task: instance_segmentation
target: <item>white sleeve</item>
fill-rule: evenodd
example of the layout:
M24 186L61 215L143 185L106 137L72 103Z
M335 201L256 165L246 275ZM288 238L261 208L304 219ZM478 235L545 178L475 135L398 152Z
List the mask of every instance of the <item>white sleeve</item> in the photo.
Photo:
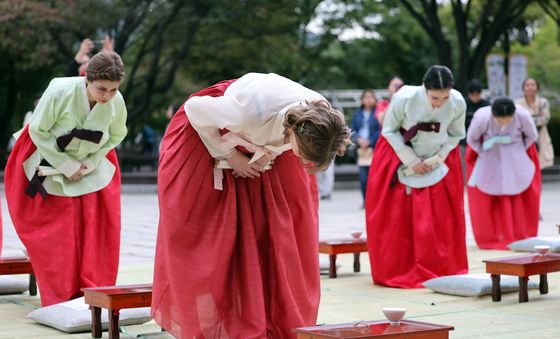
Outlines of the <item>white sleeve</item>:
M235 150L232 146L225 146L218 129L243 126L266 120L271 117L278 114L284 107L297 102L324 99L321 95L293 81L275 74L269 74L249 73L231 84L222 97L201 96L190 98L185 104L184 108L190 122L199 135L212 156L216 158L225 158Z
M196 130L204 144L213 158L226 158L234 152L234 148L230 146L225 146L220 134L219 130L228 126L241 124L243 120L243 115L244 109L234 97L226 96L218 97L203 96L199 97L193 97L185 102L184 107L185 112L192 126Z
M404 139L400 131L404 118L404 108L406 104L406 99L395 97L391 102L384 118L382 134L389 143L403 164L408 167L411 167L421 162L412 147L409 146L404 143Z
M459 93L456 97L456 102L455 117L450 123L447 129L448 137L448 141L444 144L440 150L437 155L444 161L445 161L448 155L459 143L466 135L465 125L466 107L466 103L463 98Z
M477 110L474 115L468 130L467 133L467 143L477 154L481 154L483 151L482 141L482 137L487 129L487 121L491 116L488 111L489 109L488 107L484 107Z

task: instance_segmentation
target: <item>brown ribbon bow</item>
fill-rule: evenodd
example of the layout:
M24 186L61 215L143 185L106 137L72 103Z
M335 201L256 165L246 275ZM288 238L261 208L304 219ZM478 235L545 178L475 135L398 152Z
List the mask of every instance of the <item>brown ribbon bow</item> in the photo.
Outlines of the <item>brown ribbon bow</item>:
M77 138L83 140L89 141L98 144L101 140L103 136L103 132L99 131L90 131L92 130L74 128L71 132L65 135L58 137L56 140L57 145L61 151L65 151L65 149L72 140L73 138ZM46 178L38 175L38 171L37 169L29 184L25 190L25 194L33 199L38 192L44 200L47 196L47 192L43 185L44 179ZM40 166L50 166L50 164L44 159L40 162Z
M439 132L441 124L438 122L420 122L415 125L408 130L403 129L405 128L400 128L400 133L403 135L404 143L408 145L408 146L412 146L410 141L416 136L419 131L430 132ZM398 174L396 169L390 182L390 187L395 187L398 179Z
M103 136L103 132L99 131L93 131L91 130L74 128L71 132L65 135L58 137L56 140L58 146L61 151L64 151L73 138L77 138L83 140L89 141L98 144L101 140Z
M430 132L436 132L436 133L440 131L440 122L420 122L415 125L407 130L401 129L400 131L403 137L405 143L410 145L410 141L416 136L419 131Z
M25 190L25 194L32 198L34 198L37 193L39 193L43 199L45 199L47 195L47 191L45 189L43 185L42 185L46 177L42 177L38 175L38 171L37 169L29 184ZM40 162L40 166L50 166L50 164L44 159Z

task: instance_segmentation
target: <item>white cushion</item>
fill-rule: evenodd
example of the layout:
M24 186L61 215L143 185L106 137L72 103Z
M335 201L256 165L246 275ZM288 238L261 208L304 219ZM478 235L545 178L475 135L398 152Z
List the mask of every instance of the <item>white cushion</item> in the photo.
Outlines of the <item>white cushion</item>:
M466 274L440 277L429 280L423 283L423 286L435 292L445 294L469 297L486 295L492 293L492 282L490 274L484 273L479 274ZM501 292L503 293L519 291L518 277L501 275L500 280ZM534 289L538 288L538 283L534 281L529 281L528 288L530 289Z
M17 278L10 276L0 276L0 295L13 294L19 294L28 291L29 287L29 279L27 275L27 279Z
M508 246L511 250L521 252L535 252L534 245L546 245L550 246L550 252L560 252L560 237L533 237L529 238L512 242Z
M28 318L40 323L57 329L61 331L69 333L86 332L91 331L92 315L88 305L84 303L84 297L37 309L28 314ZM124 326L142 324L151 320L150 311L149 307L140 308L124 309L120 310L119 325ZM107 309L102 309L101 319L103 331L108 329L108 314Z

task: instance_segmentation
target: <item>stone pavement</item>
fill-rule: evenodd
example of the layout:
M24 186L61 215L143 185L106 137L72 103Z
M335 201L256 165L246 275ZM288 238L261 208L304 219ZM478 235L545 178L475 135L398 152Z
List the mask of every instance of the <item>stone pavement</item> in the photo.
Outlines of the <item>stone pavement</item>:
M339 271L339 278L331 279L322 275L322 297L318 323L333 323L377 319L382 319L381 307L404 307L408 309L407 318L452 325L456 327L450 338L560 338L560 273L549 275L549 294L542 296L533 290L529 292L530 303L517 304L517 294L504 294L501 303L493 303L489 296L478 298L466 298L441 295L422 289L404 290L372 286L367 255L362 255L362 273L352 273L352 255L340 255L339 262L343 265ZM151 282L152 276L158 214L157 197L150 186L123 186L122 209L123 224L122 231L121 262L118 283L122 284ZM26 318L27 313L40 305L37 298L24 295L0 296L0 338L90 338L89 333L70 335L34 323ZM361 209L361 196L357 190L339 190L334 192L331 200L320 202L320 238L330 238L347 237L351 231L364 229L364 213ZM558 236L555 224L560 222L560 182L544 184L541 210L543 218L539 230L539 235ZM483 259L511 255L511 252L478 250L474 244L467 207L467 243L469 247L469 263L471 273L484 272ZM23 247L16 235L10 220L2 190L1 196L4 221L4 242L3 255L20 254ZM158 333L157 325L153 321L145 325L123 327L122 337L169 338L167 333Z

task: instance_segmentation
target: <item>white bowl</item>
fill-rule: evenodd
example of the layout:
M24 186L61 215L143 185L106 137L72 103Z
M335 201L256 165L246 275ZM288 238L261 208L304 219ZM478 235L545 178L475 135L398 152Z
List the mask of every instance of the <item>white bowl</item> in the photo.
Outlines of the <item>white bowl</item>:
M406 312L406 308L383 308L382 310L385 316L389 321L392 324L398 325L402 319L403 319Z
M359 231L353 231L355 232L351 232L351 234L352 238L356 239L356 240L360 238L363 232Z
M534 248L538 254L542 256L546 255L549 251L550 250L550 246L548 245L535 245Z

